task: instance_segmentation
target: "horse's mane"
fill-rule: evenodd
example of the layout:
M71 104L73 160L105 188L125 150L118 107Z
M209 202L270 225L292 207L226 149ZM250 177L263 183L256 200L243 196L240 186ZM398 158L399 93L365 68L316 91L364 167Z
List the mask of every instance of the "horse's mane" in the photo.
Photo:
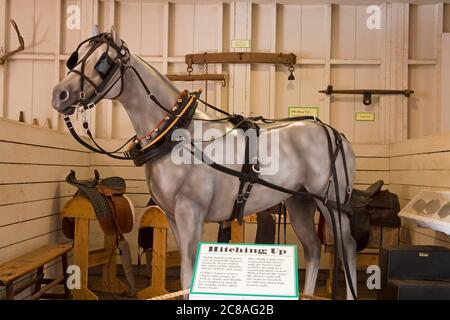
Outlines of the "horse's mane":
M171 81L164 75L158 70L146 61L139 56L137 55L132 55L135 56L140 61L155 74L160 78L172 89L178 92L180 92L179 91Z

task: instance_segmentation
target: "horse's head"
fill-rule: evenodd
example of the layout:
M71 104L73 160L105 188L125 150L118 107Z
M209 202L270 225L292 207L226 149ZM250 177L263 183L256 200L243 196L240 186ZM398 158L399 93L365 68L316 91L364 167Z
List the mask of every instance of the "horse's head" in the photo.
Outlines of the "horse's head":
M110 33L100 33L96 26L92 37L81 42L67 61L66 65L69 71L66 77L58 84L54 87L52 103L54 109L65 115L73 114L77 106L89 107L94 105L104 98L110 99L119 96L123 88L122 78L126 65L130 58L130 54L125 44L120 38L113 26Z

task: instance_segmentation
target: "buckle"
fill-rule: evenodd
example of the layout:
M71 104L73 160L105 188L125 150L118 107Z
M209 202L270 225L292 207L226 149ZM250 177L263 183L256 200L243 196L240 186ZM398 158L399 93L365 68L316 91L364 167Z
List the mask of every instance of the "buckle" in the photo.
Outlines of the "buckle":
M239 194L237 198L236 203L240 204L244 202L244 198L242 194Z
M91 109L95 107L95 104L91 102L91 104L90 102L87 106L86 105L87 109Z
M64 117L64 120L68 129L70 130L73 129L73 126L70 120L69 116L65 116L67 117Z
M350 187L349 185L347 188L347 194L349 194L349 196L352 192L351 188Z
M80 91L80 100L85 100L85 92L84 91Z
M243 197L243 201L244 199L245 201L249 199L250 195L250 192L247 191L247 193L246 191Z

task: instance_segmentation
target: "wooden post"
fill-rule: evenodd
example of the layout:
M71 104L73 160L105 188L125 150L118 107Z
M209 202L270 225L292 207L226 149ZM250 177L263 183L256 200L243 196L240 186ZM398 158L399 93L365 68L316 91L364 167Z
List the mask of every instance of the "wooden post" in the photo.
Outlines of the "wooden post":
M104 235L104 250L103 254L104 258L104 261L102 265L102 274L101 279L94 282L91 286L93 290L110 293L124 293L128 290L128 286L116 277L117 271L117 267L115 250L116 248L115 244L116 238L114 235Z
M68 262L67 253L66 253L61 256L62 267L62 271L64 278L64 299L69 300L71 297L71 292L68 287L67 284L68 276L67 272L68 266Z
M245 243L245 221L242 222L242 224L241 226L237 220L233 220L231 223L231 242L234 243Z
M333 278L334 260L334 253L330 252L329 253L328 261L329 263L329 276L327 280L327 289L330 299L332 296Z
M80 289L73 289L73 296L75 300L98 300L98 298L93 292L88 289L88 258L89 254L88 250L89 236L89 220L85 218L76 218L75 221L74 248L74 264L79 267L80 271Z
M166 286L166 268L167 232L169 225L162 210L156 207L150 207L144 214L141 221L141 227L154 227L153 236L152 265L151 272L151 285L137 293L137 297L142 300L151 298L168 293Z
M32 293L36 293L40 291L41 290L42 282L44 275L44 267L42 266L38 268L36 274L36 280L34 288L34 292Z
M11 282L6 285L6 300L14 300L14 282Z
M102 278L98 281L94 282L91 286L93 290L110 293L122 293L128 291L128 286L117 278L116 273L116 259L114 255L115 243L115 236L105 236L104 249L89 253L89 221L96 219L94 210L88 199L81 197L75 197L67 202L61 214L65 217L75 218L74 251L74 264L80 268L80 289L73 289L73 296L75 300L98 300L98 298L88 287L88 268L95 266L102 266Z

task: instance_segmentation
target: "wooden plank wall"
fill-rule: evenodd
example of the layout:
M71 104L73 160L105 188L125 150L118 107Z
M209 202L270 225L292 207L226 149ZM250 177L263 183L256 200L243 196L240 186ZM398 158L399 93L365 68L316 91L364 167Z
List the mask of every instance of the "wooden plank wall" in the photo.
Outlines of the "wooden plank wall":
M423 189L434 190L443 190L448 191L450 187L450 133L418 139L412 139L404 142L394 143L389 146L390 151L390 180L391 178L390 190L398 194L402 207L406 204ZM409 244L425 244L442 245L450 247L450 237L442 233L407 223L402 227L401 242Z
M60 210L67 200L71 198L75 190L66 183L65 179L70 169L74 169L81 178L85 178L89 176L90 155L69 136L64 133L20 123L0 118L0 263L49 243L66 243L67 239L62 235L61 228ZM52 271L61 265L57 264L48 266L48 271ZM0 298L4 292L0 291Z
M107 31L114 23L133 53L140 55L163 73L185 73L184 55L188 53L233 51L294 52L299 59L295 69L296 81L287 81L288 72L285 66L255 65L211 65L208 72L225 72L228 76L227 88L222 88L220 83L208 83L208 101L237 113L271 116L286 116L289 106L318 106L321 119L337 127L354 143L384 144L441 132L447 129L441 116L449 106L441 104L441 66L441 34L449 31L450 5L435 1L430 4L391 3L381 5L381 30L369 30L366 25L367 17L367 4L355 5L340 1L336 4L281 1L277 2L257 1L234 2L210 0L204 2L143 0L0 0L0 13L2 17L0 29L0 45L9 50L17 46L16 34L7 22L10 17L15 18L27 43L25 51L11 58L6 67L0 67L0 77L4 80L0 91L1 115L17 121L21 110L25 115L25 121L31 123L34 118L42 125L49 118L53 128L64 130L61 117L50 108L52 86L66 75L64 62L80 41L90 36L93 24L99 24L102 31ZM119 104L105 101L91 113L92 129L97 137L124 138L132 132L132 127L124 111ZM361 96L340 96L328 97L317 92L332 83L336 88L360 88L364 87L401 89L409 86L417 92L408 100L402 97L376 97L370 107L363 106ZM67 8L77 4L81 11L81 29L69 30L66 26ZM368 111L375 113L375 121L355 122L355 112ZM230 46L233 39L250 39L251 49L235 49ZM180 89L205 87L205 82L176 84ZM194 72L205 72L204 67L196 67ZM21 83L19 91L15 83Z

